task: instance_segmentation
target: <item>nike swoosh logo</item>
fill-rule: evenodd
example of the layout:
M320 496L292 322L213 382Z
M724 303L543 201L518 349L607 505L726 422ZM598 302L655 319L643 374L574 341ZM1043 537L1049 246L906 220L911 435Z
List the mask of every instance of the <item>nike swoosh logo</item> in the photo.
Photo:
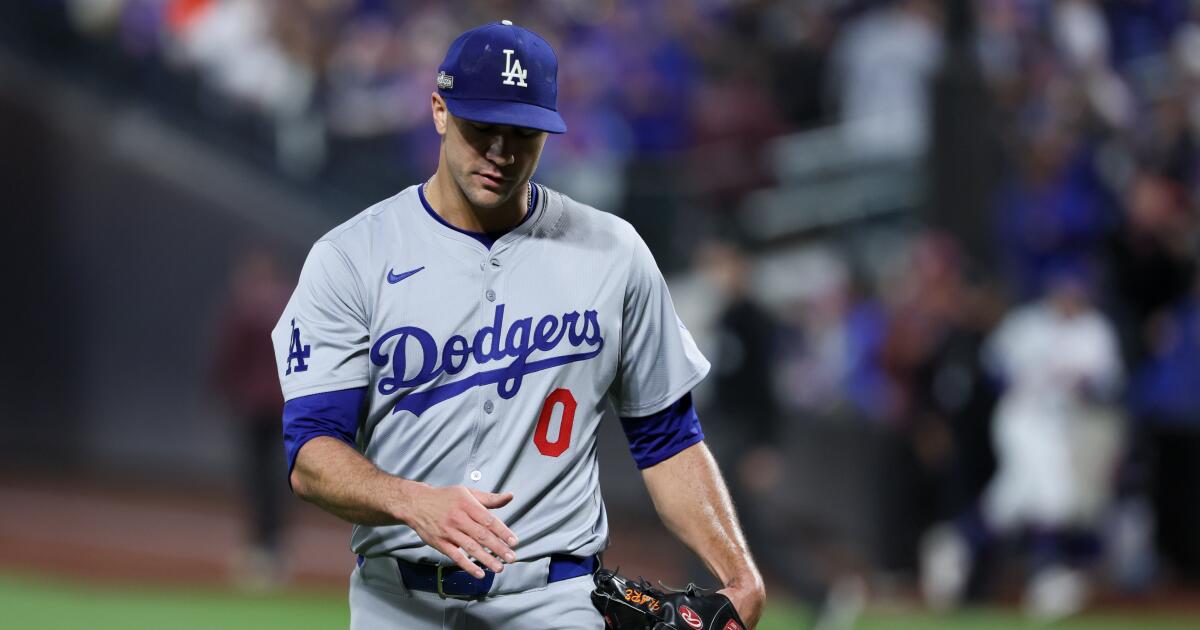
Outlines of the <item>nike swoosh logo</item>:
M417 273L425 268L424 266L399 274L395 274L393 270L389 270L387 277L387 281L391 284L395 284Z

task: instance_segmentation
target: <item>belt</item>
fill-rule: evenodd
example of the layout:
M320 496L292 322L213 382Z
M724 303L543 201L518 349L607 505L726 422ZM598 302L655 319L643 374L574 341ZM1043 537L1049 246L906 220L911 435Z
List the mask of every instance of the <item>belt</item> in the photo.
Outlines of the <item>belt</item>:
M465 599L475 599L487 596L491 591L497 574L483 566L484 578L476 578L455 565L438 565L414 563L399 559L395 559L405 587L409 589L436 593L444 598ZM548 575L546 582L551 583L593 573L599 565L595 556L581 557L562 554L552 554L550 558Z

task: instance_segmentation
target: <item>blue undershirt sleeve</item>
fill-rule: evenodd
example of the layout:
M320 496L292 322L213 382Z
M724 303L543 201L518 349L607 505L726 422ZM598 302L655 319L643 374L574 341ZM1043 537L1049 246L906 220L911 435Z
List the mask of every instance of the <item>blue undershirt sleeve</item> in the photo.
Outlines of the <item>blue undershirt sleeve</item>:
M356 448L355 437L362 416L367 387L325 392L297 397L286 401L283 410L283 433L289 483L298 452L307 441L319 436L330 436Z
M693 403L690 391L664 410L648 416L636 417L621 417L621 423L629 444L631 453L639 469L644 469L666 460L687 448L703 440L704 436Z

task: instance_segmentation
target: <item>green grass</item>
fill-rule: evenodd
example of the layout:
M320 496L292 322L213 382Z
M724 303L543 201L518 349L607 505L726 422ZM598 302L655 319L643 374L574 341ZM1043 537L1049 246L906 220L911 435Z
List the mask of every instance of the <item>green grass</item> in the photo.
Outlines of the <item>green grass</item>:
M319 594L248 595L225 591L171 588L106 587L76 583L0 576L0 628L18 630L228 630L257 629L304 630L348 627L348 610L343 594Z
M0 574L0 630L317 630L346 628L349 620L344 593L293 593L257 596L210 589L107 587L78 582ZM858 623L855 630L1019 630L1023 628L1046 628L1031 624L1012 612L984 610L942 617L913 612L871 612ZM1055 630L1195 630L1200 627L1200 619L1173 618L1166 616L1142 617L1086 616L1049 626ZM804 628L805 615L799 608L777 604L768 609L759 630L796 630Z
M1023 629L1080 630L1195 630L1200 627L1200 619L1163 616L1105 616L1091 615L1074 618L1048 625L1035 623L1013 612L989 610L981 610L972 612L959 613L952 616L933 616L925 614L868 614L855 626L856 630L1019 630Z

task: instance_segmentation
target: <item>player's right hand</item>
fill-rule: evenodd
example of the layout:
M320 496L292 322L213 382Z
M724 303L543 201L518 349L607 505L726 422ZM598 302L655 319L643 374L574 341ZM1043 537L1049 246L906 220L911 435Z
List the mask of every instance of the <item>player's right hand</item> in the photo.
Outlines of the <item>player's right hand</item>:
M469 558L474 558L494 572L502 571L504 562L515 562L516 556L512 549L517 543L517 538L509 528L489 510L507 505L513 498L512 493L499 494L480 491L462 486L436 487L422 484L413 501L404 520L425 542L451 559L464 570L479 578L484 576L484 571Z

